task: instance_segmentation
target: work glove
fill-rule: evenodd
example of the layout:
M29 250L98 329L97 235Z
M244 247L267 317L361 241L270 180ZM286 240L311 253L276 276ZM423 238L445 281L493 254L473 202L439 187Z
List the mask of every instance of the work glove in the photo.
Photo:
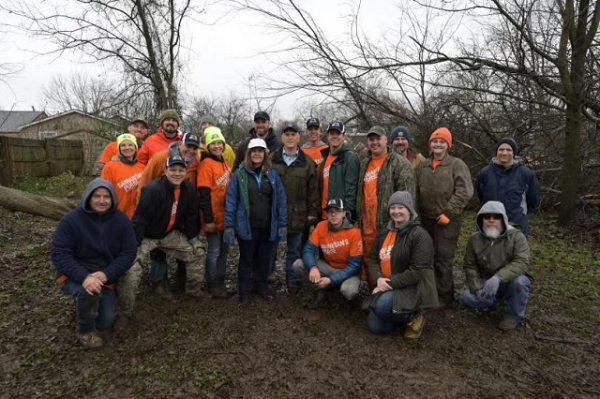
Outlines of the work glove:
M285 241L287 237L287 227L279 227L278 232L278 236L280 241Z
M216 232L216 227L215 223L206 223L204 227L204 230L206 234L211 234Z
M224 230L223 237L223 242L228 245L232 245L234 241L235 236L235 232L233 228L227 228Z
M203 249L200 241L197 237L193 237L193 238L188 240L188 242L190 245L192 249L192 253L195 255L204 253L203 252Z
M444 214L440 214L437 219L437 223L438 225L442 225L444 226L449 224L450 223L450 219L445 215Z
M485 298L489 301L493 301L499 288L500 280L497 276L493 276L485 282L483 286L479 292L479 296Z

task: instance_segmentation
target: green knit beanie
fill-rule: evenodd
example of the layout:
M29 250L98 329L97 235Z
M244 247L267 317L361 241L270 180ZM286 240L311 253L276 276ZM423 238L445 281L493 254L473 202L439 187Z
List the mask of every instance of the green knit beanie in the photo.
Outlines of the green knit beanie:
M171 118L177 121L177 122L179 126L180 122L179 116L176 110L174 109L166 109L163 113L161 117L160 123L161 127L165 119Z

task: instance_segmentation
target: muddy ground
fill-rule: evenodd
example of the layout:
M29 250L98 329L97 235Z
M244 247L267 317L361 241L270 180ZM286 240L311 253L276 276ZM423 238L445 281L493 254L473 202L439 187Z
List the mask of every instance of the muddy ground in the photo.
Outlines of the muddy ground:
M587 309L574 309L566 305L571 299L552 288L561 283L545 275L536 279L528 311L528 327L505 333L495 327L502 315L493 312L475 313L462 307L428 313L424 336L417 342L405 341L400 331L390 336L373 336L367 329L365 314L334 297L327 308L317 313L307 313L305 307L306 295L288 296L283 287L283 274L272 287L275 301L256 300L252 305L240 306L235 297L235 254L231 253L229 279L232 296L226 300L180 298L173 301L164 300L146 291L139 296L137 317L126 331L108 333L105 347L98 350L82 350L74 337L74 300L61 294L53 278L54 271L49 259L49 244L56 222L0 209L0 397L116 397L298 398L317 397L364 398L423 397L600 397L599 300L598 295L586 299Z

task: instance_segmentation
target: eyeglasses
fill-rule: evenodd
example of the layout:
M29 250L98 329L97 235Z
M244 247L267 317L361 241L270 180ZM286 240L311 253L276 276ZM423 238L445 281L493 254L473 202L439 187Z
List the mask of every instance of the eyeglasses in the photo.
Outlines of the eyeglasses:
M332 131L328 131L327 134L331 136L339 136L343 134L343 133L336 130L330 130Z
M344 210L336 208L331 208L326 211L326 213L329 215L336 215L340 213L344 212Z
M482 218L487 220L489 219L500 220L502 219L502 215L498 214L484 214L483 213Z

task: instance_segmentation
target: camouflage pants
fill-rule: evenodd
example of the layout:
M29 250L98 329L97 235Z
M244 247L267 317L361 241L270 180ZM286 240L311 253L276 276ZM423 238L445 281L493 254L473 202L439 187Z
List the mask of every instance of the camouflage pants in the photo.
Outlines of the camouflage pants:
M186 263L187 275L186 292L194 292L201 289L203 283L205 256L206 252L205 248L201 248L195 254L185 235L176 229L162 239L144 239L138 249L138 254L136 260L131 267L120 279L118 285L118 314L125 316L132 316L135 304L135 298L138 292L143 270L147 265L145 262L151 250L158 249L175 258Z

